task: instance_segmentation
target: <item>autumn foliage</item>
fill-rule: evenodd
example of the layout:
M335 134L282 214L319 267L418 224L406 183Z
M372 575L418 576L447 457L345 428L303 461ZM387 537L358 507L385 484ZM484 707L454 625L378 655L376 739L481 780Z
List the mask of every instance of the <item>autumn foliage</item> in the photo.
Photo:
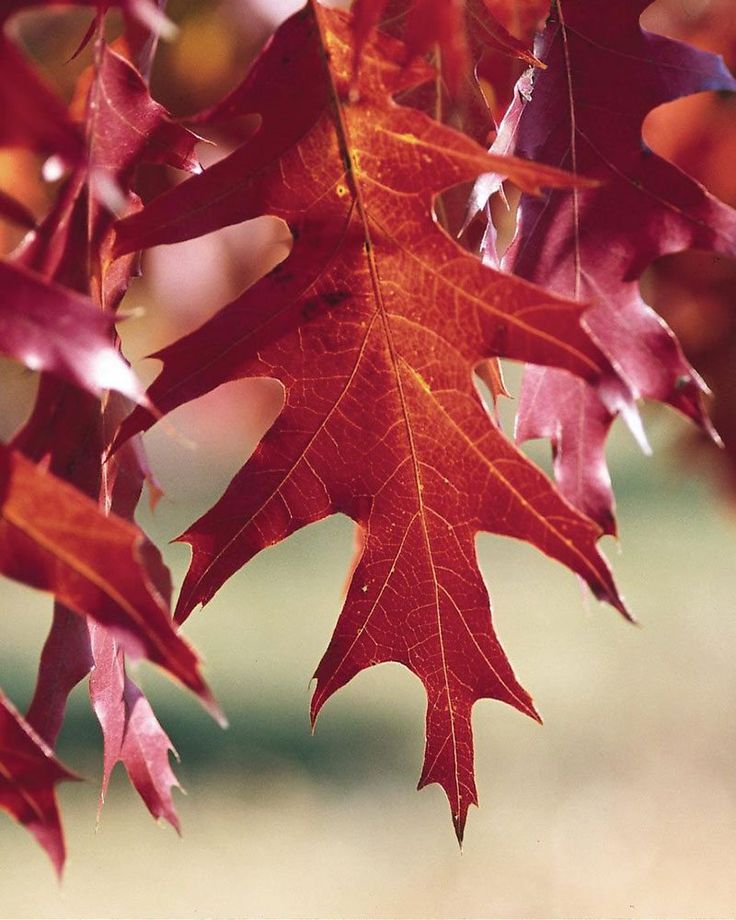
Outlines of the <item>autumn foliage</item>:
M313 723L327 699L366 667L400 661L422 681L427 695L426 746L419 786L437 782L445 789L459 840L476 793L471 715L476 700L494 698L539 719L530 695L519 683L493 629L489 597L476 559L475 538L481 530L527 541L581 577L595 596L630 617L596 541L617 526L604 442L618 414L645 443L636 403L642 397L671 405L717 441L703 398L708 389L665 322L641 296L640 277L655 260L692 248L723 257L736 255L736 212L643 142L643 119L665 102L709 90L736 92L736 81L718 56L641 29L642 0L356 0L351 16L311 0L279 27L234 90L182 124L151 97L147 83L159 34L171 28L154 0L88 1L90 29L78 39L91 55L68 108L13 40L13 15L44 0L5 0L0 38L0 146L41 155L58 181L48 210L39 220L8 189L0 190L0 218L28 232L0 264L0 351L42 375L33 412L8 445L0 445L0 572L54 596L54 613L29 711L23 717L0 689L0 805L34 833L60 871L64 847L54 787L75 775L53 757L69 693L85 677L104 738L103 794L119 760L152 814L179 826L172 798L171 744L146 698L126 673L126 658L148 658L193 692L217 719L223 720L180 625L254 555L314 521L342 512L358 526L359 547L335 632L314 674ZM192 547L191 564L174 606L169 571L133 516L149 472L140 435L167 413L231 380L275 378L283 390L283 410L218 502L179 537ZM156 353L162 372L145 392L120 351L115 316L144 251L263 216L279 217L293 238L289 256L195 330ZM526 364L515 441L544 437L552 444L556 484L534 465L500 426L493 404L505 393L499 357ZM203 170L195 152L200 139L219 134L235 139L233 151ZM509 248L499 246L493 217L520 196L515 236ZM718 408L734 389L721 362L713 376ZM192 175L175 185L149 177L166 165Z

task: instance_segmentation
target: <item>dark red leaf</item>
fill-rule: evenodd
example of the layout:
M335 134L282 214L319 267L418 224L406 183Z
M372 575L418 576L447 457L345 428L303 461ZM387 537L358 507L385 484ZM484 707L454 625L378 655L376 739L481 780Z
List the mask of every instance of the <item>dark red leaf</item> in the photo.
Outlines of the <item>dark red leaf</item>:
M124 187L127 183L130 170L141 163L165 164L181 170L197 173L201 170L193 149L200 138L172 120L164 108L151 97L147 85L134 66L108 47L104 46L93 89L95 108L88 127L93 139L90 161L92 169L108 171Z
M55 759L51 750L20 715L0 689L0 807L10 814L33 834L49 856L58 874L62 871L65 858L65 849L54 785L59 782L77 778Z
M96 504L70 485L37 467L17 452L0 445L0 476L2 503L0 510L0 570L3 574L36 588L52 592L58 601L83 615L91 617L110 629L127 652L135 657L144 655L163 667L201 697L211 711L215 705L200 674L196 654L173 629L167 610L167 600L146 578L142 559L163 569L159 555L134 525L114 516L105 516Z
M163 108L152 99L141 76L129 62L105 46L100 46L97 68L87 76L87 150L85 158L63 184L53 208L33 234L29 234L15 257L15 261L70 288L89 295L106 310L115 311L126 289L135 266L134 260L117 260L113 266L109 250L109 232L116 214L131 213L139 207L138 198L129 190L136 170L143 163L167 165L197 173L199 166L194 150L198 137L173 121Z
M538 198L522 197L519 232L503 263L525 278L543 283L559 294L595 304L583 321L617 372L603 377L594 393L581 398L579 385L553 371L535 372L524 386L519 414L522 436L550 436L555 444L557 473L567 496L608 531L614 530L610 493L601 463L603 440L616 412L626 412L635 421L633 401L642 396L666 402L702 425L708 424L702 401L703 383L687 362L668 327L641 299L637 282L643 270L658 256L688 248L736 254L736 213L712 197L703 187L643 145L642 120L652 108L684 95L712 89L736 89L736 82L718 57L642 30L638 22L646 0L557 0L538 53L548 68L535 74L529 103L520 95L507 118L518 153L601 181L598 188L548 192ZM578 445L581 425L591 441Z
M88 675L93 665L93 660L90 647L88 625L84 618L60 604L55 604L52 625L42 651L35 691L26 719L50 747L54 747L63 722L68 696L77 684Z

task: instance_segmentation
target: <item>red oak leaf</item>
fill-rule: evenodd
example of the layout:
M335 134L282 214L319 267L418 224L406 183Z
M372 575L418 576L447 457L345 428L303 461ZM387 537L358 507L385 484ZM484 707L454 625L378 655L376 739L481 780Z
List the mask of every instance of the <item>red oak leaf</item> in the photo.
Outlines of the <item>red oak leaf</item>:
M120 185L127 185L130 178L130 171L142 162L168 165L178 169L196 173L200 171L199 163L192 150L200 138L173 121L164 108L151 97L145 82L135 67L107 46L103 46L95 72L92 93L95 111L87 127L93 141L90 156L90 167L112 173Z
M600 355L578 326L582 308L485 267L441 230L431 214L434 195L485 170L504 168L528 189L564 178L522 161L489 159L474 142L420 113L394 105L391 96L433 76L421 62L407 67L404 46L379 34L364 50L358 99L350 96L353 51L347 18L311 2L279 29L240 87L208 116L213 120L258 111L263 125L253 141L120 224L118 252L179 240L265 213L284 219L295 242L288 259L194 333L159 353L165 368L149 392L164 412L227 381L248 376L275 377L284 385L286 407L220 501L181 538L193 545L193 559L176 610L181 620L257 552L316 520L341 511L362 526L366 535L337 628L316 673L312 719L331 695L365 667L384 661L400 661L422 679L428 695L426 754L420 785L440 782L448 796L457 833L461 837L468 807L476 802L470 710L477 698L494 697L536 717L531 699L518 683L492 628L487 592L476 563L475 536L482 529L527 540L583 576L597 595L624 609L595 543L601 531L562 500L543 475L494 426L472 382L472 370L483 359L500 354L562 366L595 380ZM137 410L124 427L125 435L149 426L153 417Z
M653 108L681 96L707 90L736 90L736 82L718 57L642 30L638 20L647 0L557 0L537 53L548 67L534 76L531 102L519 97L509 120L517 120L515 152L602 181L598 188L548 192L538 199L522 198L519 232L503 263L525 278L541 281L558 293L595 304L585 315L584 324L616 369L616 376L604 377L594 394L558 371L533 371L525 381L519 412L518 437L549 436L554 443L556 474L568 498L611 533L614 527L611 495L603 455L603 441L616 411L630 411L631 401L641 396L666 402L703 426L708 424L702 404L703 383L687 362L669 328L641 299L637 282L643 270L658 256L690 248L736 254L736 213L712 197L702 186L643 145L641 133L643 119Z
M20 715L0 689L0 807L9 813L32 833L48 854L59 875L64 865L65 849L54 785L58 782L77 778L55 759L51 750Z
M103 515L97 504L67 483L36 466L17 452L0 445L0 572L33 587L52 592L61 603L83 615L91 617L110 629L129 654L146 657L165 668L201 697L210 710L215 706L200 673L196 655L172 627L165 597L159 593L160 573L154 582L147 580L141 560L145 559L149 571L165 572L158 553L136 526L116 517Z
M95 2L98 11L82 44L94 38L93 65L81 76L70 116L12 45L0 62L0 102L12 117L0 127L0 144L22 145L40 153L56 153L70 170L51 210L9 262L0 263L0 283L6 293L0 330L0 346L36 369L58 373L62 380L43 374L33 415L13 441L14 453L3 448L5 502L0 517L0 569L13 577L52 591L56 598L52 627L42 654L37 685L27 719L51 746L60 731L69 692L95 666L95 709L104 718L106 763L122 757L134 784L152 812L178 825L169 790L175 782L168 761L169 741L138 688L127 679L116 704L100 704L100 681L124 669L123 649L153 658L201 695L212 710L212 701L199 673L196 656L176 633L170 618L170 579L160 556L131 521L146 472L139 445L133 443L103 465L104 432L117 426L124 412L115 392L98 401L66 380L97 394L104 387L115 387L140 400L133 377L117 348L112 317L136 265L134 257L110 263L110 229L116 215L133 212L141 205L131 189L139 164L164 164L193 172L200 170L193 149L199 138L175 123L149 93L144 79L131 63L103 44L103 8ZM120 2L126 22L124 47L131 58L147 69L156 37L149 30L162 22L157 5L146 0ZM105 623L107 640L91 650L89 628L101 633L86 617ZM3 6L0 19L34 2L17 0ZM117 719L126 730L117 741L107 728ZM11 201L3 199L1 212L23 217ZM19 450L51 472L46 473L21 458ZM76 120L85 122L83 132L72 124Z

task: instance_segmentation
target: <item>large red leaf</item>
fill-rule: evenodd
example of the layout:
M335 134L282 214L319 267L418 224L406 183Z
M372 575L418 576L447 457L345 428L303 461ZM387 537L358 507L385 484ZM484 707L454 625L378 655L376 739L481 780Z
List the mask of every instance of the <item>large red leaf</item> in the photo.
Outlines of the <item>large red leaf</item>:
M128 653L137 657L144 655L163 667L196 693L211 709L214 704L200 673L195 653L174 630L167 611L166 600L152 582L147 580L141 560L145 559L149 571L164 571L159 554L135 526L117 517L104 515L96 504L70 485L37 467L17 452L0 445L0 497L0 572L35 588L53 592L59 601L83 615L90 616L111 630Z
M736 90L736 82L718 57L642 30L638 20L647 0L557 0L537 52L548 68L535 74L530 102L519 97L508 121L518 121L515 152L601 181L599 188L549 192L539 198L522 198L519 232L503 263L525 278L542 282L558 293L595 304L583 321L617 371L615 376L603 378L595 393L558 371L536 370L527 376L520 405L518 437L552 437L558 479L566 495L607 530L613 530L612 499L603 453L604 439L615 414L641 395L668 403L699 423L708 425L701 398L703 383L687 362L668 327L641 299L637 280L650 262L661 255L689 248L736 254L736 213L712 197L699 184L643 145L641 130L645 115L655 107L681 96L707 90Z
M165 412L233 378L273 376L285 385L285 409L220 501L181 538L193 545L193 559L177 607L181 620L257 552L312 522L339 511L365 528L364 544L334 636L316 672L313 719L329 696L367 666L388 660L402 662L422 679L428 694L426 754L420 785L437 782L447 791L457 833L461 837L468 807L476 801L470 712L476 699L491 696L536 717L531 699L518 683L492 628L487 592L476 563L475 536L481 529L525 539L584 576L596 594L623 610L606 565L594 546L601 531L562 500L542 473L507 441L492 422L473 385L472 370L484 358L503 353L524 360L554 363L595 379L600 355L579 328L580 307L486 268L441 231L432 215L433 194L500 164L528 189L563 177L523 162L488 159L475 143L417 112L396 107L390 96L432 76L419 62L405 68L406 50L395 40L379 35L364 51L358 100L349 102L353 51L346 17L311 3L282 26L241 86L209 116L214 120L258 111L263 125L255 139L207 171L172 190L120 225L118 251L182 239L268 212L287 221L295 240L290 258L193 334L159 353L165 365L150 394ZM152 424L151 415L137 411L124 428L126 435Z
M48 854L57 872L61 873L65 856L65 850L54 786L59 782L77 778L55 759L51 750L20 715L0 689L0 807L29 829Z

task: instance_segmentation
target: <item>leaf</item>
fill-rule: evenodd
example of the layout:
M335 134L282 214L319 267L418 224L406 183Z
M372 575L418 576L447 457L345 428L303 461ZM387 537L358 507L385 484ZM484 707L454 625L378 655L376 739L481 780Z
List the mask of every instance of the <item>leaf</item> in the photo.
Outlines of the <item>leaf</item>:
M0 14L0 110L4 113L0 123L0 146L20 146L40 154L60 156L69 166L79 162L84 158L84 146L82 134L72 122L62 102L42 81L35 70L2 32L2 14Z
M582 575L598 595L624 610L605 563L594 546L600 531L563 501L545 477L495 428L472 382L472 370L483 359L503 353L522 360L555 363L595 379L599 354L579 328L580 307L487 268L448 237L432 218L432 196L489 168L507 169L527 188L564 177L521 161L489 159L474 142L416 112L395 106L390 96L432 76L423 64L406 65L403 45L379 34L364 52L358 101L349 102L353 51L347 18L311 3L281 27L240 87L210 114L211 121L258 111L263 125L253 141L119 224L117 252L183 239L265 213L285 219L295 240L290 258L195 332L156 355L165 365L149 395L164 412L233 378L276 377L285 386L285 409L219 502L181 537L193 545L193 559L176 610L180 621L256 553L307 524L338 512L347 514L365 530L365 541L335 633L317 670L312 719L328 697L363 669L383 661L400 661L421 678L428 693L427 744L420 786L438 781L448 794L458 837L462 836L468 806L476 801L470 712L476 699L491 696L537 718L530 696L519 686L492 628L488 597L476 560L475 535L484 530L525 539ZM153 423L151 414L137 410L123 428L123 438Z
M354 3L352 25L355 37L354 67L357 69L364 46L379 24L388 33L397 35L397 25L405 42L409 58L423 55L438 46L443 76L451 95L457 98L472 79L473 68L479 63L484 50L493 49L523 60L530 66L538 66L538 62L525 42L517 39L499 19L496 14L500 13L508 18L508 0L494 8L490 0L372 0L358 0Z
M108 627L128 653L136 657L143 655L163 667L201 697L205 705L216 712L215 704L200 674L196 654L174 630L168 615L166 600L145 576L141 561L145 559L150 570L165 571L157 551L134 525L114 516L105 516L95 502L82 495L77 489L37 467L18 453L0 445L0 572L29 586L52 592L62 604Z
M39 275L11 262L0 261L0 287L4 294L0 302L0 352L16 359L32 369L50 372L98 396L106 389L116 389L137 401L145 401L145 394L134 373L111 342L112 318L104 313L89 299L61 286L49 282Z
M27 721L50 747L54 747L63 723L68 697L76 685L88 675L94 663L90 646L87 620L68 608L56 603L54 609L51 628L42 651L37 681L33 698L26 716Z
M123 763L132 783L155 818L164 818L180 833L180 825L171 794L171 788L180 786L169 764L169 752L176 753L170 740L156 719L150 705L140 690L126 675L123 655L112 635L99 626L92 626L91 633L95 666L90 679L90 694L93 707L103 731L104 743L103 777L100 798L100 811L103 805L112 770L119 761Z
M32 213L21 203L11 196L0 190L0 218L8 220L20 226L27 228L32 228L36 222Z
M614 529L611 497L603 462L603 441L616 412L633 413L632 401L642 396L668 403L702 426L709 425L702 402L703 383L687 362L668 327L641 299L637 282L643 270L658 256L690 248L736 255L736 212L716 200L703 187L643 145L641 130L645 115L655 107L681 96L707 90L736 90L736 84L719 57L640 29L639 17L648 2L627 0L613 4L603 0L557 0L538 52L548 69L536 74L530 103L518 98L516 152L600 181L598 188L548 192L539 198L522 197L519 232L503 264L527 279L541 282L559 294L593 303L583 322L617 371L603 376L594 395L555 371L534 371L524 385L519 413L519 433L522 438L548 436L554 441L556 475L568 498L611 533ZM583 427L588 433L588 442L580 446L577 433Z
M116 565L115 598L104 594L97 609L82 605L81 611L114 628L107 641L92 654L88 629L93 627L65 606L71 602L63 582L50 585L56 596L52 627L43 652L29 719L52 744L61 726L69 692L95 665L95 692L99 691L101 675L124 669L123 652L114 637L135 654L140 651L114 622L123 614L124 626L134 638L142 632L146 651L199 693L212 713L223 721L199 675L196 658L175 632L169 619L170 579L159 555L134 525L125 523L117 514L132 521L146 471L139 444L132 443L103 465L103 436L108 426L116 426L129 408L115 392L108 395L101 406L78 389L43 374L33 415L14 440L14 446L90 497L84 510L100 537L99 553L91 561L98 574L107 577L107 565ZM194 172L200 171L194 150L198 137L175 123L150 95L143 77L127 60L101 43L102 15L97 16L86 38L95 37L94 64L81 77L72 109L85 116L86 154L63 183L53 208L33 234L27 237L8 272L30 269L63 285L47 285L58 294L55 315L80 352L74 368L82 368L96 356L86 346L92 330L102 328L104 349L127 370L115 344L112 316L137 266L134 257L110 263L110 229L117 213L130 213L141 206L131 187L140 164L159 164ZM104 729L118 714L125 733L119 744L105 731L106 758L123 758L134 784L155 816L164 815L177 824L169 790L168 740L139 689L127 679L125 696L116 707L96 709L105 715ZM128 21L126 35L128 47L145 66L151 52L150 36L145 28L132 28ZM108 543L132 537L128 552L105 558L104 534ZM56 494L58 514L73 491L68 487ZM68 306L83 302L92 306L89 314L74 313ZM136 4L122 4L128 20ZM89 294L97 304L71 292ZM90 547L71 547L84 555ZM125 623L132 613L142 619Z
M103 46L100 63L95 74L95 85L92 90L95 102L94 114L88 127L93 137L93 146L90 156L91 166L97 170L104 170L114 175L117 183L128 185L130 171L140 163L165 164L184 171L197 173L201 170L193 149L200 138L172 120L164 108L151 97L145 82L133 65L107 46Z
M103 44L98 51L98 66L87 74L79 94L86 102L87 154L63 183L53 208L33 234L27 236L14 261L46 277L91 297L106 311L115 311L126 289L135 266L134 260L118 260L113 266L109 251L110 229L116 214L132 212L140 206L138 198L129 190L136 170L143 163L169 166L196 173L200 167L193 149L200 138L173 121L163 107L152 99L142 78L132 65Z
M124 656L113 636L101 627L87 622L57 602L54 609L52 627L42 653L35 693L26 719L50 745L54 744L62 723L68 697L75 685L95 668L89 683L92 703L103 730L104 768L100 808L114 764L122 760L134 785L154 817L166 817L178 831L179 824L170 794L171 785L178 785L168 761L168 750L174 750L141 692L125 674ZM32 456L41 452L49 434L53 438L50 468L93 496L100 491L100 455L102 443L91 402L83 403L71 391L45 395L38 403L33 417L14 441ZM105 463L103 492L111 511L132 521L144 480L149 475L139 445L133 439ZM104 423L115 429L131 407L113 394L105 407ZM170 592L168 573L161 565L147 567L148 574L155 579L159 595L168 599ZM50 408L50 418L40 412L39 405ZM43 380L42 387L49 388L49 381Z
M0 689L0 806L28 829L46 851L58 874L61 874L65 858L65 849L54 786L59 782L77 778L55 759L52 752L20 715Z

